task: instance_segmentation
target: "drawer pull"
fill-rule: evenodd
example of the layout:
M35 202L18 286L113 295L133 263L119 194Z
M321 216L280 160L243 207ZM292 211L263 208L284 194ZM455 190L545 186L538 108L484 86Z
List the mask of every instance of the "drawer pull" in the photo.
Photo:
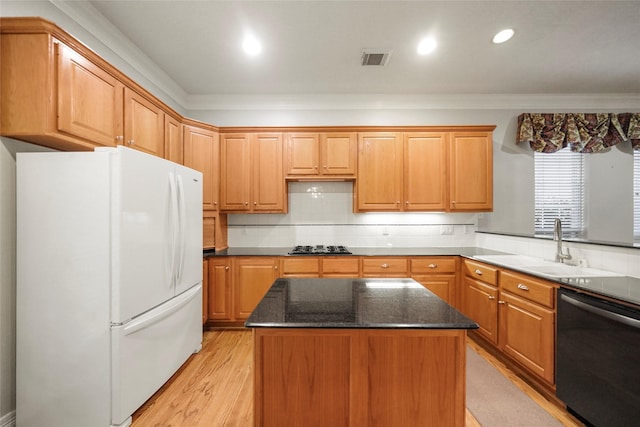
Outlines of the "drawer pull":
M389 264L384 263L384 264L381 265L382 268L389 268Z
M478 275L482 275L483 273L480 269L476 269L474 273Z
M489 300L493 300L496 298L494 296L490 295L488 297Z
M499 299L498 304L506 304L506 301L500 300Z
M429 263L428 268L433 268L431 269L436 268L439 266L436 264L432 264L434 263L430 264Z
M518 289L526 291L530 291L529 290L528 286L527 286L523 284L519 283L517 286Z

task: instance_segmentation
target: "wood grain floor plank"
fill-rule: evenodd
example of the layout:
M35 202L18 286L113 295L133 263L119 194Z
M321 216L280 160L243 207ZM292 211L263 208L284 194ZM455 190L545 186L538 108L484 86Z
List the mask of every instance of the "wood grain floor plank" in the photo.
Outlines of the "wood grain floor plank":
M251 427L253 423L253 344L251 331L242 328L205 331L203 338L203 349L197 354L192 356L176 374L134 414L132 427ZM583 426L564 410L545 398L518 377L502 363L471 340L467 341L477 352L566 427L580 427ZM465 427L482 427L467 409L465 416Z

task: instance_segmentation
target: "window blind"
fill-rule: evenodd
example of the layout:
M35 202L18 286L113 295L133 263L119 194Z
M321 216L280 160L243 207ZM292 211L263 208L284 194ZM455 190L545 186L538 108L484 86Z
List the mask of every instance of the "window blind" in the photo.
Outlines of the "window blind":
M553 235L554 224L556 217L562 220L563 235L573 237L581 237L583 233L584 211L584 154L571 152L568 147L553 153L534 153L535 169L535 235Z

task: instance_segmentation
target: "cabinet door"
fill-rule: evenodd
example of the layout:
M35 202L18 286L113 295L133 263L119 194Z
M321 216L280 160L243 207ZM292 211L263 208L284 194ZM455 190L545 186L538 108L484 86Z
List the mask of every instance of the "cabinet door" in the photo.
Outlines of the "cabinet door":
M335 176L355 176L356 170L357 138L355 133L326 133L321 135L320 146L320 170L322 175Z
M453 306L453 295L455 283L455 276L424 275L413 275L412 278L434 293L434 294Z
M449 160L450 174L450 211L489 211L493 209L493 150L491 133L485 132L452 132L450 138Z
M283 160L283 141L281 133L260 133L255 135L253 143L253 148L251 152L252 158L252 211L285 212L287 205L285 195L286 184L284 179L282 162Z
M286 155L286 173L290 176L312 176L320 174L320 139L318 134L314 133L291 133L286 135L286 145L285 149Z
M540 306L505 292L500 293L500 347L502 351L516 360L535 374L551 384L555 382L554 371L555 315L554 311Z
M169 160L179 164L184 164L183 149L183 134L182 125L179 120L165 113L164 128L164 140L165 146L164 153L165 153L164 157Z
M161 109L139 94L132 90L125 87L124 98L124 144L129 147L160 157L164 157L164 113Z
M480 325L479 326L478 332L494 344L498 344L498 317L497 302L496 298L498 293L497 288L465 276L464 283L465 283L464 290L464 314Z
M251 172L251 134L222 134L220 142L220 168L221 172L220 191L220 209L227 211L249 211Z
M58 48L58 130L88 140L98 145L109 146L115 146L117 139L123 135L122 121L123 117L123 85L115 78L70 48L62 44L55 44Z
M216 210L218 207L218 170L217 165L219 161L218 152L218 136L216 132L210 130L189 125L184 125L183 131L184 153L184 165L193 169L200 171L203 175L203 210Z
M208 319L213 321L218 320L232 320L231 299L232 283L231 258L208 258Z
M204 258L202 269L203 267L202 296L202 324L204 325L208 319L208 261Z
M359 135L358 148L358 169L356 185L356 211L397 211L401 210L403 182L403 147L400 133L363 133Z
M447 200L446 181L447 172L446 161L446 133L409 133L404 135L404 211L425 211L432 210L443 211L447 209L448 204Z
M250 257L248 258L236 258L234 261L234 280L233 284L234 290L235 320L246 320L277 278L279 273L277 259L265 257L255 258Z
M216 241L215 239L216 223L216 212L212 211L204 211L202 223L203 223L203 249L214 249Z

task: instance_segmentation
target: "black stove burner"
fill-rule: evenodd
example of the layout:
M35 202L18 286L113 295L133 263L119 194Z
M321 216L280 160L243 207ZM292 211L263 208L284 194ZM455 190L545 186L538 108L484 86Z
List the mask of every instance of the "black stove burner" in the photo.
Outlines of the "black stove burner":
M344 246L331 246L317 245L313 246L309 245L304 246L302 245L297 245L287 254L292 255L349 255L352 253Z

